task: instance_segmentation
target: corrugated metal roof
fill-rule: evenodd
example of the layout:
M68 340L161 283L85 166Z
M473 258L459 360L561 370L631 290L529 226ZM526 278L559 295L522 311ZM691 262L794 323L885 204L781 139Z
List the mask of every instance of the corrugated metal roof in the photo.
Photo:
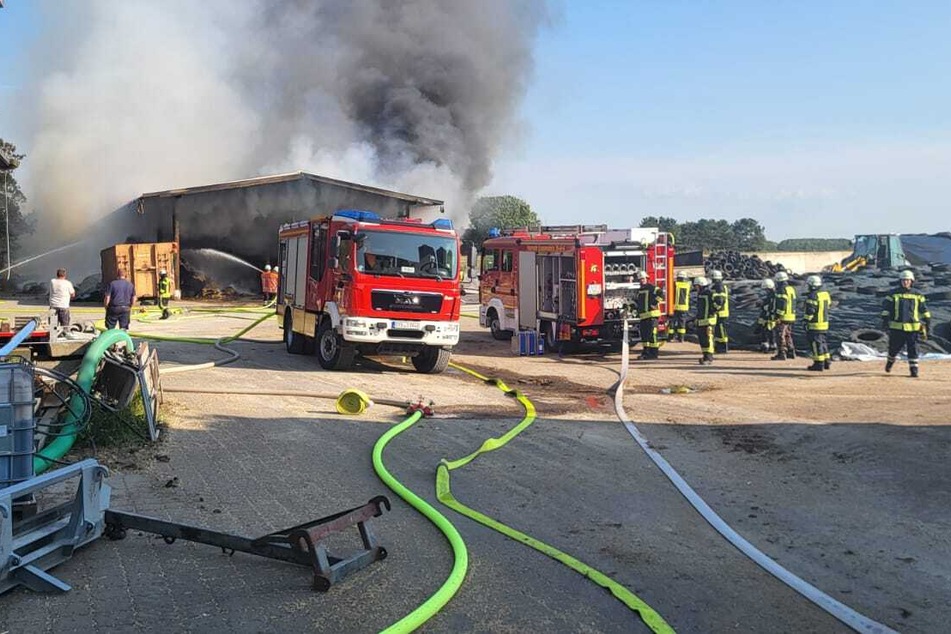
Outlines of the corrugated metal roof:
M301 171L284 174L251 178L242 180L148 193L143 194L140 198L165 198L251 187L288 182L304 179L401 200L413 205L426 206L443 205L444 201L397 192L329 178Z

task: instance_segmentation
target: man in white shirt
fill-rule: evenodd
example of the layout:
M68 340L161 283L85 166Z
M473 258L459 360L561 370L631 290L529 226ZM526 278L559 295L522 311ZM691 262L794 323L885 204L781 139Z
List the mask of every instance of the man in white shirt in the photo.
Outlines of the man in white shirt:
M59 268L56 273L56 278L51 280L50 285L50 293L49 298L50 308L56 313L59 324L65 333L69 332L70 320L70 300L75 298L76 293L73 285L70 281L66 279L67 271L63 268Z

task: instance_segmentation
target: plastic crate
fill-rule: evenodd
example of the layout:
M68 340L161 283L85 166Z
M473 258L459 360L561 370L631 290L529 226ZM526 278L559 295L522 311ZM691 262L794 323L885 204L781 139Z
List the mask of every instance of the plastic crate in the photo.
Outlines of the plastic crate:
M35 427L33 393L34 380L32 366L20 363L2 362L0 366L0 489L33 478L34 433Z

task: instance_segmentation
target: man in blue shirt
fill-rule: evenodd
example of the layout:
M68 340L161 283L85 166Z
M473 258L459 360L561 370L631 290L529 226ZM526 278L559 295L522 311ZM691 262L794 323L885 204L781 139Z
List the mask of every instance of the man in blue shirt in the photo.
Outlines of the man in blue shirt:
M105 321L106 329L112 329L118 324L121 329L128 331L131 309L136 300L135 290L133 284L127 280L127 272L121 268L118 272L118 278L111 282L105 292L104 300L106 311Z

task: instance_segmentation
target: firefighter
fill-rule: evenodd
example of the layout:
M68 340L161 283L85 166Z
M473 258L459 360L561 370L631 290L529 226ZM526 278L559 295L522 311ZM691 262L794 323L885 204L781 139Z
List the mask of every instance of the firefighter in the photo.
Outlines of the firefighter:
M776 284L775 297L775 306L774 315L776 320L775 333L775 340L777 352L770 360L783 360L796 358L795 348L793 336L793 326L796 320L796 314L795 305L797 296L795 289L789 282L789 275L784 271L778 271L774 278Z
M807 338L813 363L807 369L813 371L821 371L830 369L831 363L831 358L826 337L829 326L829 311L831 304L831 297L829 293L822 289L822 278L817 275L812 275L807 278L807 284L809 291L805 299L804 310L804 316Z
M763 279L762 286L765 292L762 302L760 313L757 319L756 326L754 330L754 334L759 334L761 338L760 345L760 351L766 353L774 352L776 348L775 339L775 328L776 324L775 311L775 283L773 279Z
M160 277L158 284L158 306L162 311L161 319L168 319L170 315L169 303L172 295L171 281L165 269L161 269L159 273Z
M639 320L639 329L643 350L639 358L643 360L654 360L658 358L660 344L658 340L658 320L661 314L660 304L664 297L663 290L648 282L648 276L645 270L641 270L636 274L640 285L635 296L633 310Z
M714 357L714 330L718 317L720 299L714 295L710 282L707 278L701 276L694 279L694 285L697 291L695 323L702 355L699 361L700 365L712 365Z
M272 268L269 264L266 264L260 276L262 293L265 305L271 304L276 293L276 288L274 288Z
M899 286L884 299L882 310L882 327L889 333L888 354L885 371L890 372L899 353L905 347L907 354L910 376L915 378L919 377L918 354L918 340L926 341L930 324L931 316L926 304L926 298L919 292L912 288L915 278L913 271L904 269L899 276Z
M673 314L671 324L671 334L678 342L683 342L686 334L686 323L690 306L690 294L691 286L686 271L679 271L676 276L676 280L674 286L674 297Z
M711 275L712 279L712 290L715 296L719 298L718 302L720 306L714 331L714 341L716 352L726 354L729 349L729 338L727 332L727 324L729 316L729 289L725 284L722 271L718 270L714 270Z

